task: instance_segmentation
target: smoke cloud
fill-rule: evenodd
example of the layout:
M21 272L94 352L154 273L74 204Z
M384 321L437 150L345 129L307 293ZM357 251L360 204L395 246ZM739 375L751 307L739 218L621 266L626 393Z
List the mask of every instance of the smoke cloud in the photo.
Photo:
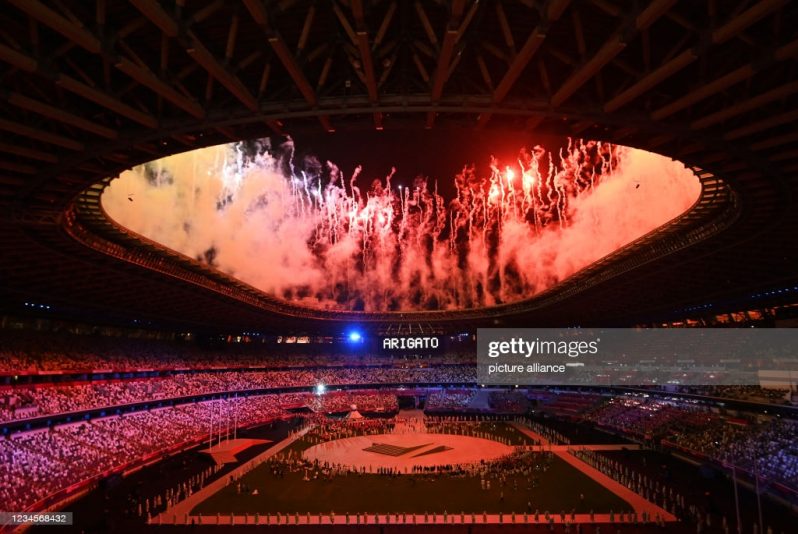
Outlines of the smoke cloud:
M438 192L436 183L417 177L412 186L401 188L392 173L365 186L364 171L358 167L347 175L333 163L308 158L296 163L292 141L272 148L267 140L211 147L169 157L134 168L113 181L102 197L103 207L113 220L167 247L215 267L275 297L315 308L367 311L384 311L475 308L522 300L548 288L617 249L685 212L698 198L701 184L681 163L645 151L595 142L572 141L555 155L539 147L520 151L516 162L491 161L489 175L480 177L471 165L453 178L454 192L448 200Z

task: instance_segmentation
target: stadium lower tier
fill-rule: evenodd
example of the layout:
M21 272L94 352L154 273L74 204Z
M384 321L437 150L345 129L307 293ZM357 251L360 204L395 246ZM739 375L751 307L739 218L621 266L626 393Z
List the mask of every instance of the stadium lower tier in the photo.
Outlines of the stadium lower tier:
M798 422L788 418L724 412L716 406L670 397L639 394L620 395L530 390L492 390L480 388L435 389L430 388L288 393L230 397L100 417L76 418L73 422L11 433L0 439L0 510L41 510L94 486L114 475L131 473L141 466L198 446L215 447L233 443L231 450L221 451L236 458L238 433L271 421L301 420L312 431L301 439L308 446L363 434L419 434L415 442L396 445L385 439L361 449L398 451L399 458L412 453L414 460L401 468L437 464L438 460L464 447L447 443L428 443L422 436L448 434L494 440L513 454L525 451L546 452L546 445L561 445L557 458L566 462L575 458L600 470L607 468L605 457L611 452L632 449L637 442L647 448L677 452L726 472L733 467L735 478L760 486L760 491L794 503L798 502L798 451L795 446ZM649 493L663 490L642 486L633 474L621 469L613 478ZM275 509L255 507L245 513L297 513L295 508ZM527 435L508 425L496 427L495 418L504 418L524 426ZM415 409L416 418L408 421L399 407ZM339 466L335 468L351 477L357 466ZM294 444L292 462L305 450ZM472 473L462 475L476 484L479 477ZM618 514L624 508L611 505L612 510ZM291 478L299 475L293 464ZM362 489L377 488L365 482ZM452 423L469 419L469 424ZM329 457L319 461L330 465ZM461 465L460 460L447 465Z
M225 531L224 525L269 525L281 531L326 532L330 530L368 532L392 531L435 532L445 524L445 532L491 532L512 523L526 532L667 532L735 532L738 516L744 532L788 532L795 515L787 508L755 493L738 475L736 485L719 471L696 466L594 428L558 420L519 416L459 415L433 416L406 408L391 417L329 417L315 414L240 431L237 436L205 443L120 478L108 477L94 490L65 507L73 513L78 527L86 531L140 531L148 526L175 531ZM740 502L739 517L733 503L736 493ZM763 529L757 528L760 503Z

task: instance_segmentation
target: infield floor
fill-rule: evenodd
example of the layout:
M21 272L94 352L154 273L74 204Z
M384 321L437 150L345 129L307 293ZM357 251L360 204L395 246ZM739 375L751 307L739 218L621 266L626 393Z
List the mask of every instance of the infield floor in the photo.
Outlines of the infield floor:
M520 474L507 474L503 484L491 477L491 486L486 489L479 476L463 475L413 474L413 466L425 466L465 464L498 458L512 452L512 447L480 437L419 432L352 437L311 445L294 436L250 462L239 481L246 491L239 491L238 485L221 481L206 488L154 519L157 523L246 524L320 524L388 521L388 513L398 522L441 523L447 515L447 522L486 523L510 522L513 513L517 522L545 522L544 513L548 511L556 522L601 523L630 521L632 513L645 511L671 522L676 518L600 473L567 452L564 446L544 445L532 448L547 468L535 471L534 482ZM360 472L309 479L302 471L276 475L267 459L279 451L301 453L308 459L351 467ZM507 429L535 439L541 438L526 428L513 426ZM379 468L391 468L402 475L376 474ZM388 455L363 449L383 445ZM356 514L370 514L359 519Z

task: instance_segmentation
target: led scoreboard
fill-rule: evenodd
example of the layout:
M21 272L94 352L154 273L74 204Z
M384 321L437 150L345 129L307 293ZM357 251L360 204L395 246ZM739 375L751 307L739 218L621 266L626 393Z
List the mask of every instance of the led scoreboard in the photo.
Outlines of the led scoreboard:
M384 353L399 354L420 354L437 353L443 349L443 343L441 338L437 336L414 336L391 336L383 337L379 340L380 348Z

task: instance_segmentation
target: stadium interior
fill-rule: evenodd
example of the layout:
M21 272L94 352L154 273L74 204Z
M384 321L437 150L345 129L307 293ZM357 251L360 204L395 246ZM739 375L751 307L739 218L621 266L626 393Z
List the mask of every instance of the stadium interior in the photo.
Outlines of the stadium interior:
M0 21L0 531L149 532L242 532L477 533L512 532L762 534L795 532L798 510L798 211L798 3L780 0L6 0ZM561 365L505 365L510 340L549 335L568 340ZM649 336L650 341L605 353L611 341Z

